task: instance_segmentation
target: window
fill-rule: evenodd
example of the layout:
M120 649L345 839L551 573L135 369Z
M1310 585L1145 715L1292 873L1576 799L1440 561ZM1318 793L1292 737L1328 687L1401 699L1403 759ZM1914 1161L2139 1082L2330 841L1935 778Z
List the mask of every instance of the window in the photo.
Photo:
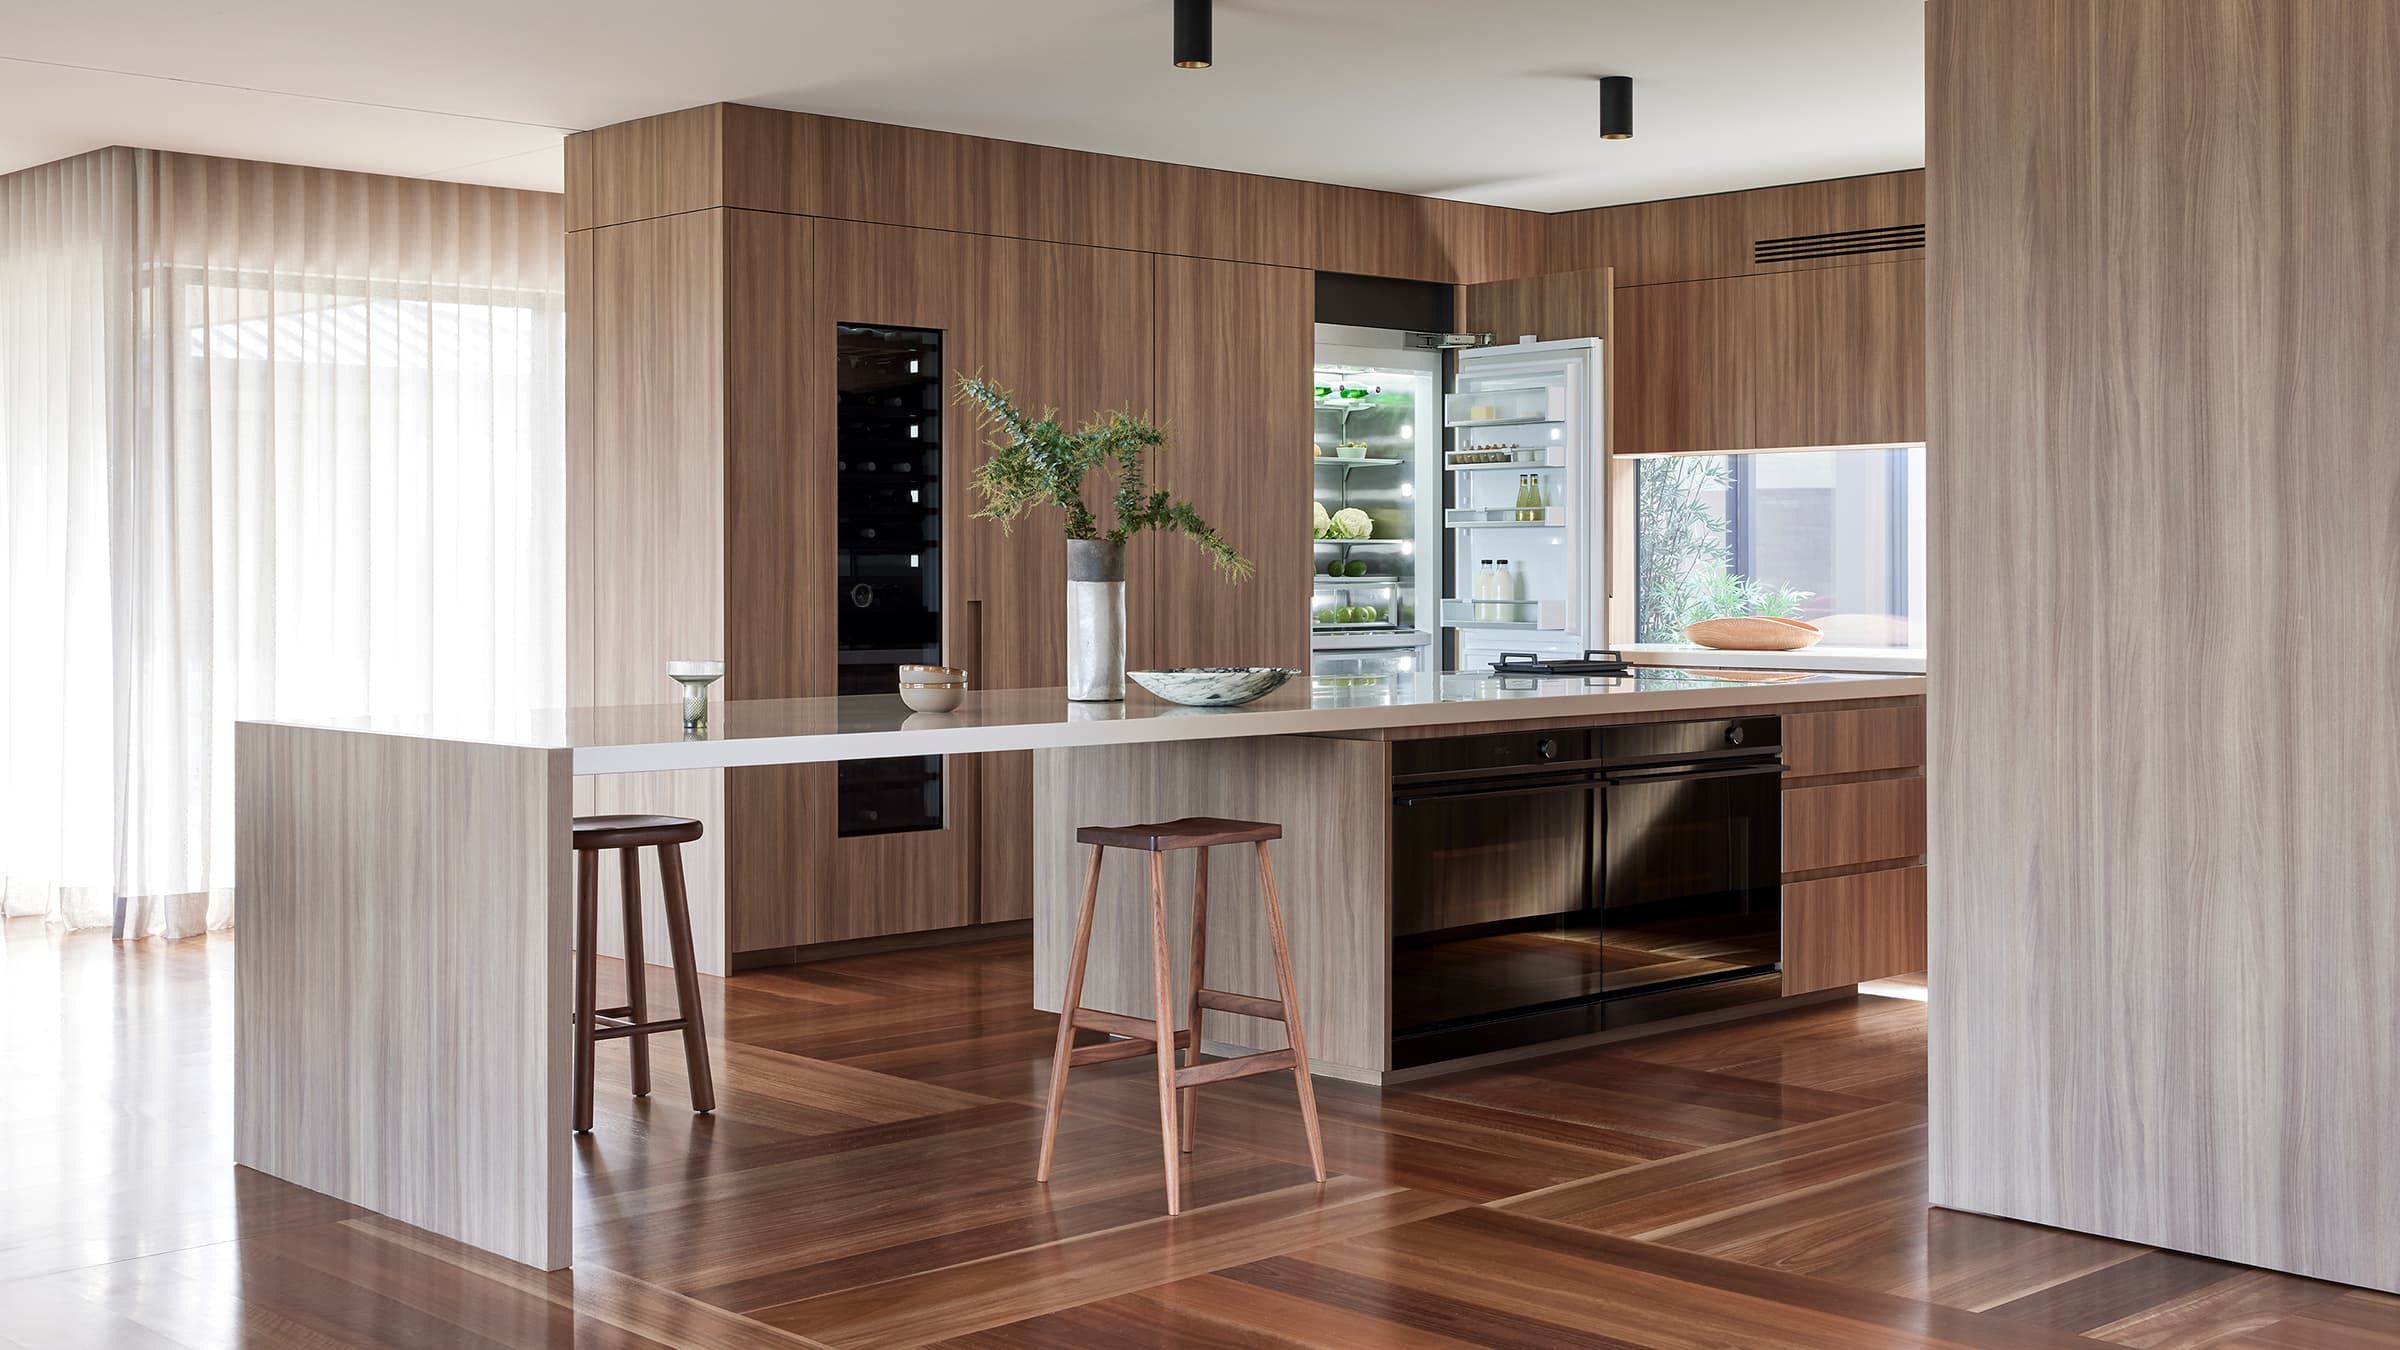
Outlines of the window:
M1729 615L1762 614L1803 619L1822 627L1828 645L1915 648L1924 646L1925 506L1922 448L1646 458L1636 469L1636 641L1675 642L1692 621Z

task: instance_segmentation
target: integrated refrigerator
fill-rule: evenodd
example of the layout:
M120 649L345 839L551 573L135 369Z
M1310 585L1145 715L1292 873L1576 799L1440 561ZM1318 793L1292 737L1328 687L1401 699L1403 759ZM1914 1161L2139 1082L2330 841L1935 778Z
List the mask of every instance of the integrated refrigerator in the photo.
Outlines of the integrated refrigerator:
M1603 642L1606 602L1602 540L1605 506L1601 342L1594 337L1474 348L1461 336L1321 324L1316 329L1312 458L1316 509L1311 619L1312 673L1318 677L1383 675L1446 670L1482 672L1503 652L1576 655Z

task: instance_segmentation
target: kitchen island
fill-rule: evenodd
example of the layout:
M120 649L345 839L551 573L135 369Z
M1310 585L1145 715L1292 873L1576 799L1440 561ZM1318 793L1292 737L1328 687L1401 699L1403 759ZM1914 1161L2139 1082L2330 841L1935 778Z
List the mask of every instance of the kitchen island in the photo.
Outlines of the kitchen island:
M1037 970L1041 990L1055 990L1057 857L1077 824L1127 821L1195 791L1271 820L1299 786L1318 809L1287 824L1285 883L1311 1028L1351 1023L1327 1069L1367 1077L1380 1063L1368 1049L1381 1014L1343 1016L1339 1002L1388 1000L1388 980L1353 986L1324 954L1336 932L1369 964L1389 951L1387 935L1354 927L1386 895L1379 877L1336 878L1343 854L1317 844L1382 813L1389 783L1364 765L1396 739L1813 708L1872 711L1921 701L1921 677L1647 670L1620 678L1555 680L1426 675L1292 686L1242 709L1190 709L1159 703L1069 704L1058 689L974 693L955 714L912 714L893 696L723 703L703 736L686 737L676 706L500 713L472 722L378 719L325 724L237 724L237 857L244 911L236 955L236 1161L528 1264L552 1270L570 1263L572 1135L569 1130L572 781L576 776L919 755L1036 750ZM1305 777L1283 774L1270 751L1192 786L1173 754L1211 745L1264 745L1299 739ZM1091 1003L1106 1008L1112 979L1133 977L1096 937ZM1241 931L1217 929L1229 976L1243 978Z

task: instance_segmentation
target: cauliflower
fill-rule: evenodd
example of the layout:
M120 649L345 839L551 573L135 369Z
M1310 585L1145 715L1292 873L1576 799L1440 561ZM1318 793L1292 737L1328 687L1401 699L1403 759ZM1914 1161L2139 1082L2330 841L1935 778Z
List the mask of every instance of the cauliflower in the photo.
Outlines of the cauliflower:
M1373 525L1371 518L1363 511L1356 508L1344 508L1331 516L1331 530L1333 537L1351 540L1364 540L1372 537Z
M1315 538L1323 539L1329 537L1331 529L1331 518L1321 502L1313 502L1313 519L1312 526Z

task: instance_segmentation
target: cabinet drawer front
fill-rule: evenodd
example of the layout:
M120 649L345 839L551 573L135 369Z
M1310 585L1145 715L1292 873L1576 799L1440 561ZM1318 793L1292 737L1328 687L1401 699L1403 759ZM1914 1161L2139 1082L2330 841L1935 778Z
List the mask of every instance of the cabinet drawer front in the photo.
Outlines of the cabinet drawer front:
M1912 776L1787 790L1783 794L1783 867L1786 874L1923 856L1925 850L1926 816L1923 776Z
M1901 707L1786 714L1783 719L1783 746L1788 775L1795 778L1921 767L1925 752L1925 719L1922 705Z
M1783 993L1787 996L1923 970L1926 964L1925 868L1920 865L1792 884L1783 887Z

